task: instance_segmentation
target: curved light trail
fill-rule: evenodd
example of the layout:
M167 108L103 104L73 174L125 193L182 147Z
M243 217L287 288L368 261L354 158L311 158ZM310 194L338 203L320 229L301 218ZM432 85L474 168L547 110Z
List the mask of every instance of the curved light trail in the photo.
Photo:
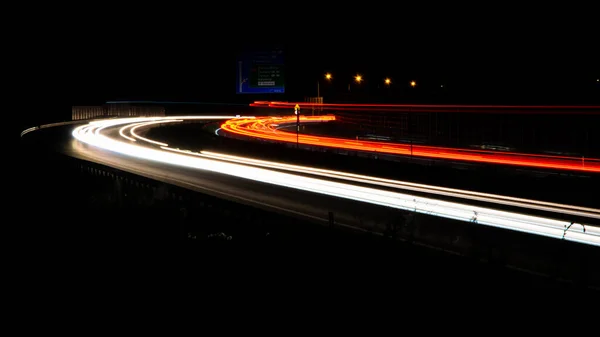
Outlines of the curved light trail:
M291 125L296 123L296 116L288 117L264 117L252 119L239 119L229 120L221 125L221 130L243 136L264 139L273 141L304 144L309 145L359 151L373 152L385 154L411 156L419 157L494 164L511 165L525 167L600 173L600 159L590 158L528 154L512 152L499 152L480 150L463 149L373 141L357 141L350 139L323 136L299 135L297 140L297 134L279 129L283 125ZM335 116L301 116L300 123L335 121Z
M509 202L524 209L534 209L576 215L581 217L599 219L600 209L587 208L493 195L390 180L321 169L283 164L207 152L196 152L161 146L161 142L145 138L137 138L143 142L132 141L130 135L133 128L123 128L137 124L140 129L143 122L147 128L153 124L192 119L222 119L234 117L207 116L209 117L163 117L112 119L92 122L74 129L71 135L81 142L103 149L128 156L172 165L204 170L270 184L326 195L463 221L535 234L593 245L600 246L600 227L588 224L577 223L531 215L401 193L377 187L383 186L416 191L452 196L458 198L484 201L494 204L505 204ZM319 177L290 173L304 170ZM349 182L369 183L369 186L356 185ZM348 182L328 180L324 178L342 179ZM250 120L255 118L239 118L239 120ZM117 134L113 138L108 134Z
M180 122L184 120L176 119L171 119L169 120L153 121L142 123L137 124L130 129L130 131L131 135L137 139L143 140L143 141L163 147L169 146L168 145L168 144L148 139L144 137L140 136L135 132L138 128L145 127L150 125L166 123L171 122Z

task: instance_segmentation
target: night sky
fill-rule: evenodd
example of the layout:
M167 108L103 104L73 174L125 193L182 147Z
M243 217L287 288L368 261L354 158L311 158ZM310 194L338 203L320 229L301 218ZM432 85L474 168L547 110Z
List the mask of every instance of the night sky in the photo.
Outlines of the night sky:
M534 19L523 14L518 19L480 8L477 16L463 11L461 16L424 14L417 18L404 14L393 20L364 15L361 20L336 16L331 19L311 19L299 13L297 19L280 18L275 25L284 28L271 30L252 29L252 24L243 20L206 21L207 15L202 16L203 20L170 16L157 23L129 20L124 14L118 24L87 28L85 38L75 36L70 47L72 51L71 104L100 104L108 100L160 100L226 102L247 102L261 97L235 95L235 62L237 54L247 46L282 44L286 50L286 94L273 97L285 100L295 100L314 93L317 79L321 79L326 71L333 72L338 87L358 72L372 85L390 76L396 85L406 85L415 78L421 88L436 88L443 83L452 94L443 99L460 103L575 103L600 103L600 83L596 82L600 75L598 48L593 42L595 29L591 18L561 18L538 12Z

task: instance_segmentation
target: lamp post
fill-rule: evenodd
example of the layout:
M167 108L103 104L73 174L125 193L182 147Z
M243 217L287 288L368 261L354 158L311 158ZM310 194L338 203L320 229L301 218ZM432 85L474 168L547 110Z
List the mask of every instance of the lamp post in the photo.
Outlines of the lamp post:
M330 73L326 73L325 75L325 79L328 81L330 81L332 79L332 75ZM317 81L317 97L320 97L320 81Z
M319 103L320 97L320 80L317 80L317 102L315 103ZM326 73L325 76L324 76L327 81L331 81L332 77L331 73ZM312 114L313 114L314 117L314 113L315 109L313 104Z

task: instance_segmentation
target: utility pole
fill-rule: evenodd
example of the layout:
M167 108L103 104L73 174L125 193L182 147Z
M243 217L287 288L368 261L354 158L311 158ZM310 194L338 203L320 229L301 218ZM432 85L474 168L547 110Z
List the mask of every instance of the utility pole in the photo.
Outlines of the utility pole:
M320 82L318 79L317 84L317 95L316 102L313 103L315 103L319 103L320 93ZM315 113L315 108L314 104L313 104L312 109L312 114L314 117Z
M320 81L317 81L317 100L320 96Z

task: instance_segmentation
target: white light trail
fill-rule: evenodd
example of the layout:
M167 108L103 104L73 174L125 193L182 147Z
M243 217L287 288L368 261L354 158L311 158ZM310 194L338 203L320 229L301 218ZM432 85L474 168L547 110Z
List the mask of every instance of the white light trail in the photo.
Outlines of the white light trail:
M22 137L28 133L34 131L38 129L37 125L36 127L31 127L22 131L20 135Z
M217 153L206 151L202 151L199 153L191 153L191 154L214 159L227 160L227 161L295 172L300 173L304 173L346 180L383 186L432 194L448 196L465 199L481 201L546 211L580 216L589 218L600 219L600 209L589 208L513 197L476 192L408 182L394 180L330 170L288 164Z
M440 200L351 184L312 177L303 176L245 164L198 156L190 156L193 152L167 148L157 149L139 146L134 143L128 143L109 138L101 133L104 128L125 124L175 119L188 119L185 117L172 117L168 118L146 118L120 119L94 122L74 129L73 136L80 141L94 146L132 157L185 167L199 169L275 185L342 198L426 214L513 230L600 246L600 228L589 225L575 224L565 221L493 209L484 207Z
M130 129L130 133L136 138L142 140L146 142L160 146L168 146L168 144L156 141L140 136L135 132L138 128L150 125L166 123L171 122L180 122L184 120L170 119L168 120L154 121L142 123L140 123Z
M136 140L135 138L130 137L126 135L125 134L125 130L139 124L134 124L132 125L127 125L119 129L119 133L122 137L127 139L133 142L137 141Z

